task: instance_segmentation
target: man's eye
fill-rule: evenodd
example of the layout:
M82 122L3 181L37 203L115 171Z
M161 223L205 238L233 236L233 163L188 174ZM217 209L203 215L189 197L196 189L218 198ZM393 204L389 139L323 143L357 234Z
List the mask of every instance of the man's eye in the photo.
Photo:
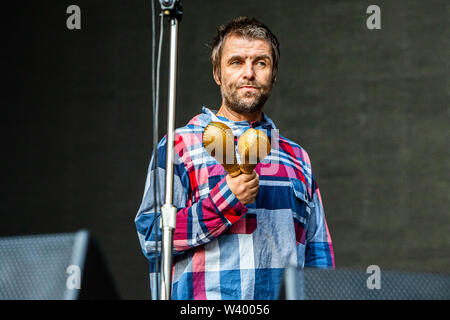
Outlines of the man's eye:
M240 61L236 60L234 61L233 62L232 60L231 65L239 65L242 63Z
M259 61L258 60L257 65L262 66L266 66L266 63L263 61Z

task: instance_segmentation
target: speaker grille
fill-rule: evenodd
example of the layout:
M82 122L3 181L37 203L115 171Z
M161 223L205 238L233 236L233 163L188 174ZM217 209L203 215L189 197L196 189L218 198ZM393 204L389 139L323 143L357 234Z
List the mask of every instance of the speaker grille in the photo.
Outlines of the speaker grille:
M308 268L301 270L293 268L288 268L285 273L285 277L282 290L285 290L285 298L295 300L425 300L434 299L432 300L450 299L450 275L391 271L380 271L379 288L375 288L370 285L370 278L372 274L362 270L354 270L344 269L328 270Z
M45 299L54 300L65 299L69 297L66 286L66 281L69 275L66 273L67 267L73 263L73 250L76 239L76 233L72 234L61 234L25 236L0 238L0 299L7 300L36 300Z

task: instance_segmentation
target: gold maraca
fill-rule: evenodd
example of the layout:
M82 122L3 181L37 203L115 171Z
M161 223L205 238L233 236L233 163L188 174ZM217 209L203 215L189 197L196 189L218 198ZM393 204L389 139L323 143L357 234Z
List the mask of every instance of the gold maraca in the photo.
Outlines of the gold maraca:
M228 126L221 122L212 122L205 127L203 134L203 144L207 152L220 163L231 177L235 177L241 173L239 165L237 161L235 152L234 135L232 131Z
M240 157L241 161L240 168L242 172L247 174L252 173L258 163L262 161L270 152L271 148L270 142L266 134L262 131L250 128L242 134L238 141L238 150Z

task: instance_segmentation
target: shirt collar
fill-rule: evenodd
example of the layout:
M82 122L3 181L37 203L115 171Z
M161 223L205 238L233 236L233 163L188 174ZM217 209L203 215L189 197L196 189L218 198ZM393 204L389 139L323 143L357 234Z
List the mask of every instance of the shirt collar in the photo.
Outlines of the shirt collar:
M244 120L242 121L233 121L226 118L222 116L216 116L217 110L212 110L204 106L202 108L202 113L208 115L211 121L209 122L215 121L222 122L226 124L230 127L238 127L242 128L247 127L251 127L256 129L260 128L268 130L277 129L274 123L263 111L262 115L262 119L259 121L254 121L252 122Z

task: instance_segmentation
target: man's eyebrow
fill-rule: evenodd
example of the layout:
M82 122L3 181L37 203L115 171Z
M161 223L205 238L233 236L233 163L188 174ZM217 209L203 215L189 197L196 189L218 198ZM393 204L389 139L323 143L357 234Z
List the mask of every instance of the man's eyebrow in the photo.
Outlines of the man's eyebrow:
M271 57L269 55L263 54L265 55L260 55L256 57L255 56L255 60L262 60L264 59L271 60Z
M263 54L264 55L259 55L254 58L254 60L262 60L266 59L267 60L271 60L271 57L269 55ZM245 58L241 55L232 55L226 60L229 61L237 59L243 59Z

